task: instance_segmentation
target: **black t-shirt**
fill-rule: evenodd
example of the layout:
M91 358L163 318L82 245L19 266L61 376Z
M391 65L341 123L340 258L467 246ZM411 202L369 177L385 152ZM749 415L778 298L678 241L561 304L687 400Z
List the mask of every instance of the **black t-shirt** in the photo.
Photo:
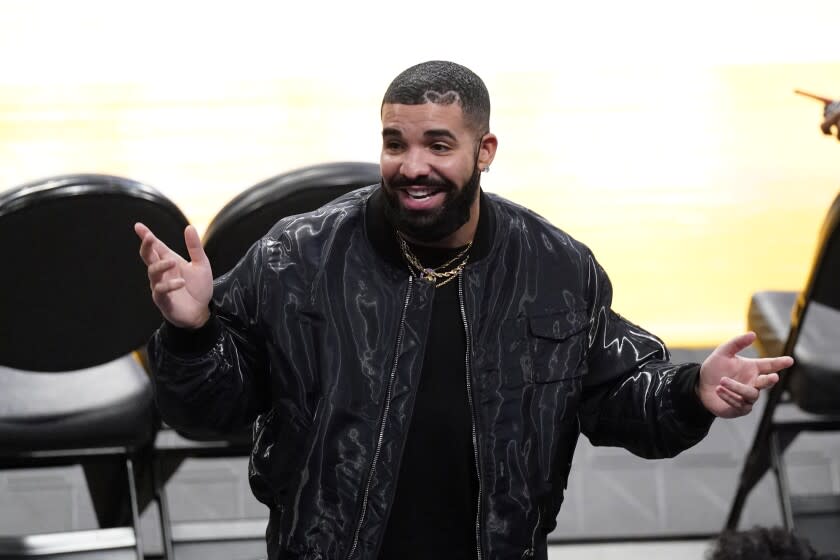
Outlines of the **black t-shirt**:
M459 303L457 278L444 286L436 288L428 340L426 346L422 371L410 426L403 454L395 497L378 560L427 560L431 558L462 559L476 558L476 530L477 483L472 442L472 425L466 387L466 336ZM443 250L412 246L413 252L425 266L437 267L457 254L459 250Z

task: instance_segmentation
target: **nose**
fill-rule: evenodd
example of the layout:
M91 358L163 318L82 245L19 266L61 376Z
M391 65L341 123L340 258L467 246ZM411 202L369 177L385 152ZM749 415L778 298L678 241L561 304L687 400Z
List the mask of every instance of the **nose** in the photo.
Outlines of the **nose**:
M422 149L409 149L404 154L400 166L400 173L406 178L413 179L430 175L430 166Z

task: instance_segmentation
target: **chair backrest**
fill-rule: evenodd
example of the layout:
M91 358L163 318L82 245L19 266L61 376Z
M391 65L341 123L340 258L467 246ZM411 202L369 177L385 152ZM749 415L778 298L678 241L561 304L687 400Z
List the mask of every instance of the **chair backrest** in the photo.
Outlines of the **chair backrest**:
M0 194L0 252L3 270L0 274L0 365L30 371L69 371L95 366L118 358L142 346L162 320L151 299L147 274L138 253L139 242L132 225L141 220L177 252L186 255L183 238L187 220L172 202L152 188L132 180L104 175L83 174L54 177L34 182Z
M207 228L204 238L204 247L213 268L214 275L218 277L232 269L245 254L252 244L268 232L275 223L285 217L315 210L330 201L350 191L380 182L380 167L375 163L343 162L311 166L278 175L253 186L230 201L215 217Z
M799 294L797 303L792 314L791 332L794 333L805 319L808 306L812 301L840 311L840 194L838 194L831 205L821 228L816 254L809 278L804 290ZM785 351L789 353L793 350L796 341L795 336L789 338Z

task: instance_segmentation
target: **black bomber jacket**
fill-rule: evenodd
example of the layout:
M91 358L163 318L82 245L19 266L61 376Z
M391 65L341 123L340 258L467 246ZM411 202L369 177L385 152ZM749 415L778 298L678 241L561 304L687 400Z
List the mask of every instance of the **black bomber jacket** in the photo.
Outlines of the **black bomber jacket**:
M228 431L253 423L254 445L248 473L255 496L270 508L267 542L269 559L376 560L386 526L421 370L435 290L431 283L411 276L400 258L394 233L383 222L381 188L372 186L351 193L314 212L282 219L230 272L215 281L211 321L198 331L184 331L165 324L152 338L149 348L158 405L165 419L176 428ZM461 313L467 341L466 380L473 425L478 492L475 527L479 560L547 558L546 534L553 529L563 499L576 442L581 431L595 445L620 446L647 458L671 457L701 440L714 420L695 396L698 364L672 364L661 340L612 312L610 280L587 248L531 211L497 196L482 193L479 224L470 262L458 278Z

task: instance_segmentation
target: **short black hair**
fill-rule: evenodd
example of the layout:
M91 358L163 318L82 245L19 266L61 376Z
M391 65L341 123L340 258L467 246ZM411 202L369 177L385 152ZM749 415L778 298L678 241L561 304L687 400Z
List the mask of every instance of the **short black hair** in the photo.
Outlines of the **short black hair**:
M765 528L761 527L755 527L747 532L725 531L718 537L715 549L706 557L710 560L769 560L773 559L794 560L838 560L839 557L833 554L821 554L814 550L807 540L780 527Z
M466 67L447 61L428 61L413 66L400 73L391 83L385 93L382 104L394 104L417 105L431 102L441 104L459 103L467 123L481 135L489 132L490 101L488 90L480 77Z

